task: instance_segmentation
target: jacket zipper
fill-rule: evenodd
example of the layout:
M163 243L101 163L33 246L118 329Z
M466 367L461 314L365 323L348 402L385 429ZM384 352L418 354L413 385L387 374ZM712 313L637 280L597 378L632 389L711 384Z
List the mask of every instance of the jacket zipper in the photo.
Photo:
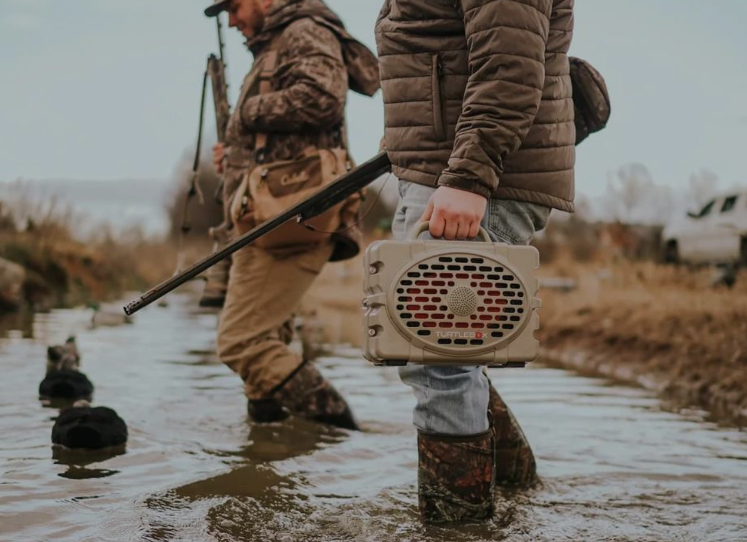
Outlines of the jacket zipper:
M446 141L446 130L445 123L444 106L441 87L442 81L442 75L443 69L441 59L439 54L434 54L432 59L433 67L432 73L433 111L433 119L436 136L439 141Z

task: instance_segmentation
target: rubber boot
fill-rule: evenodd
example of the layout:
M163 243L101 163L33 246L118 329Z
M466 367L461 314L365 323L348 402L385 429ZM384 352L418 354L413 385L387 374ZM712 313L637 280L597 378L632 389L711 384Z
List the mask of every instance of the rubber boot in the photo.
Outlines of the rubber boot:
M490 519L494 512L494 447L492 430L472 436L453 436L418 433L418 453L419 457L418 478L419 509L423 521L432 524Z
M222 308L225 302L231 264L231 258L226 258L209 269L206 273L206 283L201 297L199 303L199 307ZM215 228L210 228L209 233L214 242L213 247L213 253L223 248L229 241L229 233L224 224Z
M359 430L359 427L348 404L342 396L311 362L306 361L283 383L272 392L269 398L249 401L248 410L250 416L255 422L262 423L281 421L291 414L315 421L350 430Z
M496 455L495 476L496 485L527 487L532 485L538 481L535 458L527 439L518 422L509 408L502 399L491 383L489 389L489 398L488 417L495 436L495 451Z

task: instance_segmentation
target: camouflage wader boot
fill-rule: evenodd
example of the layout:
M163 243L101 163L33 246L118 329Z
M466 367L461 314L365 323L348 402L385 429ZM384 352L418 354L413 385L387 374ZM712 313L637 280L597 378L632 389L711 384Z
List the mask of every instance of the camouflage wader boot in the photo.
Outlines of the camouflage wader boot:
M494 512L494 445L492 431L470 436L453 436L428 434L418 431L418 453L419 457L418 484L419 509L423 521L430 524L476 520L485 520L491 518Z
M222 308L224 304L228 285L229 275L231 264L231 258L226 258L206 271L206 283L201 297L199 303L199 307ZM224 247L229 241L229 233L225 224L210 229L209 233L213 240L213 253Z
M489 405L488 415L495 438L496 463L495 468L495 483L501 485L527 487L537 482L536 462L531 448L517 420L491 383L489 389Z
M250 400L248 406L249 415L256 423L268 423L283 420L291 414L315 421L350 430L360 430L348 404L342 396L311 362L305 361L285 382L280 384L271 394L269 398L260 400Z

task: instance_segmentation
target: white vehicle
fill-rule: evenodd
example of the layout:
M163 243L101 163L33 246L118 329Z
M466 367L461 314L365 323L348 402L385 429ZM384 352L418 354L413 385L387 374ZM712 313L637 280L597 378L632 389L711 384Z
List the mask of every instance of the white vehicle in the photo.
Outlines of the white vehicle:
M684 220L675 221L666 227L662 234L665 261L672 263L683 262L697 264L736 264L747 267L747 188L726 193L711 200L698 212L688 214Z

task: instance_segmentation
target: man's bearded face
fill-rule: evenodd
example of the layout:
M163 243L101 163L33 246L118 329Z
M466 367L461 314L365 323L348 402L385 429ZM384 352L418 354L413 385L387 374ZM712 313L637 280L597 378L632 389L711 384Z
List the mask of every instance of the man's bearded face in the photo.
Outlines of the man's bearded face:
M229 26L236 28L248 39L251 39L261 32L264 24L265 13L272 1L264 0L232 0L228 9L229 17Z

